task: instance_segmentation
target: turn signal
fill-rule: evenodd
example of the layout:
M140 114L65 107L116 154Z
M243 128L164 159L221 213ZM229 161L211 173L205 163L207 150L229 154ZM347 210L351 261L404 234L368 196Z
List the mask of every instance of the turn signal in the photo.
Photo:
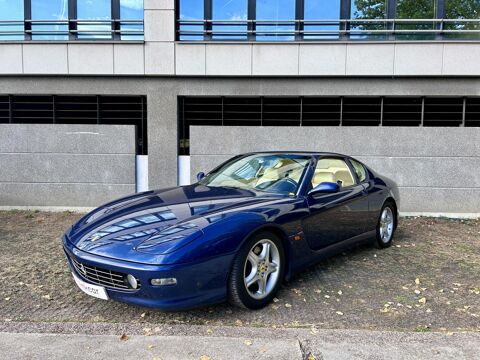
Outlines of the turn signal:
M161 278L157 279L151 279L151 285L156 286L175 285L177 284L177 282L176 278Z

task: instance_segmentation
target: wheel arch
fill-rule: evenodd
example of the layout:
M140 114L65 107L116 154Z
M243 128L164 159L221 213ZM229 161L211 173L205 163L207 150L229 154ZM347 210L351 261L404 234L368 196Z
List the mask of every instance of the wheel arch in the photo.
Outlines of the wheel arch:
M398 224L398 220L399 214L397 204L395 200L392 196L390 196L386 198L382 206L382 207L388 202L392 203L393 207L394 205L395 217L395 228L396 228Z

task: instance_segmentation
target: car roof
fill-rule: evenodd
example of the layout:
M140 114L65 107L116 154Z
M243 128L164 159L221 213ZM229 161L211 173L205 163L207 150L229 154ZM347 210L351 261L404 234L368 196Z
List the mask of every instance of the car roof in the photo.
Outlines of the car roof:
M251 152L243 154L244 155L265 154L292 154L299 155L318 156L328 156L343 157L350 158L350 156L338 153L330 152L323 152L303 151L262 151L258 152Z

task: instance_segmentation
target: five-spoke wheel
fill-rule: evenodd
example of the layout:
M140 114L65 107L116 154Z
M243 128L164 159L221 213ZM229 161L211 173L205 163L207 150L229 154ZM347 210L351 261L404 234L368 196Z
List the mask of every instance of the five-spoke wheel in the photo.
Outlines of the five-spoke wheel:
M247 240L235 258L231 273L229 279L229 299L232 304L243 307L253 309L257 309L265 306L272 300L280 285L284 269L284 252L281 240L271 232L262 232L253 236Z
M244 277L244 283L247 290L252 297L256 299L262 299L270 294L278 280L280 259L280 253L275 243L268 239L262 239L255 244L250 250L245 262Z

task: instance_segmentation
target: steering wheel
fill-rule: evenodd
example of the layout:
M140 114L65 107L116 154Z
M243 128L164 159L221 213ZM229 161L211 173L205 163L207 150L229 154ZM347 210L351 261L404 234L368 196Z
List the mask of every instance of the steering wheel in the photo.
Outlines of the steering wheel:
M255 187L261 190L267 189L275 190L278 192L287 193L294 192L299 184L294 180L288 177L284 178L269 182L265 182Z

